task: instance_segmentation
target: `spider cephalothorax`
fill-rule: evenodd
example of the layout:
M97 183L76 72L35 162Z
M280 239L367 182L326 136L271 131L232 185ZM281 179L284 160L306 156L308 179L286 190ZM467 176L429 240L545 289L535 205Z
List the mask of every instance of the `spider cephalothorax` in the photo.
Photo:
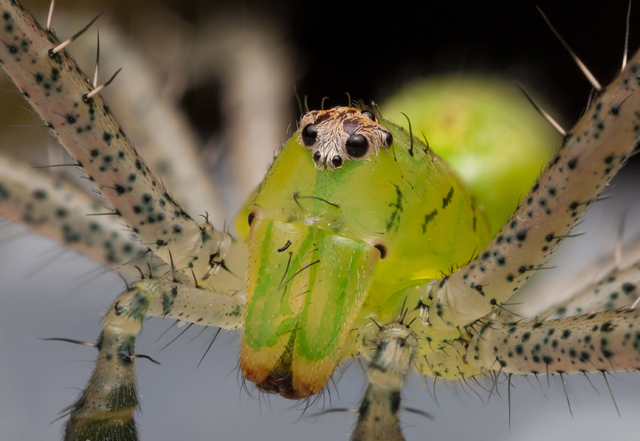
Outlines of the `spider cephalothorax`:
M379 124L374 114L366 110L359 110L355 108L338 106L328 110L321 110L308 112L301 118L300 125L302 129L299 136L300 141L312 152L317 169L333 169L341 167L348 160L354 161L367 159L369 156L377 154L380 148L389 148L393 141L393 136Z
M365 111L344 107L312 112L303 115L301 128L280 151L251 204L248 235L249 257L246 310L241 359L242 374L264 391L278 393L289 398L301 398L316 393L326 384L338 364L358 351L350 337L372 317L382 318L385 309L391 309L390 317L396 315L404 300L404 290L437 276L448 268L451 260L462 265L468 255L488 239L486 224L472 196L464 186L428 148L402 129ZM469 225L467 233L455 231L460 224ZM364 150L355 152L352 144L361 142ZM353 158L355 153L361 156L345 162L341 158ZM239 219L246 223L246 217L240 214Z

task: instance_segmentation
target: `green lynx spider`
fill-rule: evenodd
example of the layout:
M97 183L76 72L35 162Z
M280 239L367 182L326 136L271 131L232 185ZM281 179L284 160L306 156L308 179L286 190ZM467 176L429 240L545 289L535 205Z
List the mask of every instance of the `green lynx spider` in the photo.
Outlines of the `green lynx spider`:
M172 266L174 266L179 269L183 266L184 266L183 263L188 266L189 262L193 264L194 272L195 276L193 277L198 279L202 285L203 283L203 278L204 280L207 275L209 275L209 269L211 268L214 270L208 278L217 278L215 277L221 278L225 277L224 273L220 273L219 267L220 268L225 266L230 269L229 273L232 273L234 269L234 262L230 258L224 259L224 263L223 264L223 259L215 260L215 259L220 256L217 256L213 258L214 260L210 260L212 255L214 256L219 253L217 246L218 246L216 243L216 245L211 252L207 251L205 255L210 258L205 264L200 263L202 262L195 261L193 260L193 256L191 254L183 252L181 254L179 249L177 249L171 245L165 248L170 248L177 251L179 251L174 254L179 257L181 255L186 255L186 262L182 262L177 258L173 258L173 254L169 255L169 253L168 252L164 252L164 248L165 242L169 241L165 239L159 239L154 242L157 247L159 247L159 248L155 250L162 256L169 261L173 261ZM602 156L601 161L597 161L593 160L597 163L598 163L599 167L596 171L599 173L598 176L601 174L608 175L608 176L613 174L613 170L609 167L613 168L614 166L611 164L615 164L615 167L617 167L623 162L626 158L628 154L627 152L631 150L633 148L633 144L635 144L635 136L633 132L633 130L629 130L629 134L630 138L633 142L629 142L629 146L625 146L626 149L627 147L627 150L614 151L614 153L611 153L610 151ZM624 117L626 117L631 118L631 121L633 121L634 116L632 115L629 117L627 112L632 112L629 110L627 110L627 106L632 109L634 108L635 100L634 102L635 96L630 91L628 94L624 94L624 99L620 99L620 96L615 97L614 100L617 99L617 101L613 101L613 103L611 104L604 104L602 108L607 109L611 112L611 115L620 118L621 121L624 121ZM11 59L12 55L15 60L16 60L18 65L19 65L20 61L16 59L19 58L26 57L25 53L26 54L30 54L31 52L29 51L34 51L37 43L35 40L30 40L29 43L25 44L21 46L17 46L17 47L11 44L5 44L5 47L1 49L6 50L6 52L3 52L3 61L6 59ZM588 111L587 116L585 119L587 122L585 123L583 119L583 123L585 124L595 124L595 129L591 130L596 130L597 136L594 136L594 139L598 139L603 138L609 135L611 128L610 130L607 123L606 127L603 123L601 128L600 125L603 121L597 117L592 119L596 122L592 123L590 119L589 119L594 113L595 111L597 114L597 108L599 100L605 100L605 98L609 96L605 94L603 94L603 95L597 98L596 99L590 113ZM522 324L515 326L517 325L511 325L506 328L505 327L507 334L513 328L517 328L513 331L515 335L517 335L522 341L523 339L523 343L526 343L530 341L534 342L533 341L535 336L535 332L542 332L542 330L544 330L548 333L548 329L549 324L545 324L541 323L538 326L538 322L534 322L536 323L530 323L529 326L530 326L536 331L520 331L518 328L522 326L527 326ZM579 197L575 192L574 194L572 189L571 194L572 198L568 201L567 200L567 205L570 209L570 214L569 212L570 218L572 213L576 211L576 215L572 217L578 219L578 214L586 209L586 203L580 201L585 201L593 199L596 196L588 196L590 197L585 196ZM47 80L40 79L40 81L37 75L38 75L36 72L35 77L28 79L25 80L26 76L26 75L22 78L27 82L24 84L21 83L20 80L14 79L14 81L16 81L23 92L27 92L31 97L31 98L35 100L37 96L33 93L28 92L27 90L31 90L33 89L34 92L38 90L39 87L41 91L42 89L47 90L44 86L38 86L38 84L42 84L42 82ZM197 234L196 235L200 240L200 242L196 242L195 246L199 247L203 247L210 246L211 242L213 242L217 234L221 233L217 233L213 230L207 225L206 224L202 224L202 228L205 228L205 231L202 231L197 228L195 230ZM417 345L419 340L424 340L425 336L420 334L420 332L431 332L427 330L423 330L419 331L418 330L414 331L416 333L417 341L413 343L412 339L414 337L407 337L407 335L406 334L402 334L403 330L402 329L398 329L402 338L398 339L397 336L392 339L389 340L390 344L389 346L393 346L395 344L399 344L399 346L404 347L411 347L412 343L415 344ZM515 231L513 237L516 239L512 239L515 244L512 248L520 248L525 247L526 243L528 243L527 241L532 239L531 235L534 233L530 234L528 229L526 232L523 232L523 228L521 226L517 228L513 228ZM570 153L567 153L568 157L566 166L567 168L566 170L570 169L573 170L578 170L581 168L577 165L580 164L580 166L583 162L587 162L588 161L583 161L584 157L585 156L580 156L581 159L575 160L573 160L577 157L576 154L571 155ZM104 154L103 152L98 152L98 154L94 155L93 150L89 150L88 153L89 156L87 157L89 161L91 161L90 157L96 157L100 156L102 160L102 164L95 166L99 169L100 167L104 167L109 168L112 160L115 158L111 157L108 161L107 158L108 153ZM481 281L476 280L475 279L473 288L476 290L470 292L475 293L471 297L472 299L476 299L476 293L481 291L488 287L489 291L485 291L485 295L490 292L493 288L491 288L491 283L494 283L490 281L486 283ZM233 303L233 299L234 297L238 298L238 296L231 296L231 300L228 298L222 298L220 301L221 304L226 304L229 306L228 311L228 316L231 317L237 316L236 311L238 307L238 306L237 302ZM606 332L606 333L610 332L614 333L615 329L614 328L620 324L620 322L616 320L616 321L611 320L611 323L608 322L610 321L606 319L598 325L598 326L602 328L601 332ZM391 357L390 361L392 362L396 362L401 365L397 367L405 367L405 368L409 366L409 364L406 357L408 357L407 353L402 351L399 351L403 353L402 354ZM17 9L12 7L13 5L10 4L11 2L2 3L3 7L4 8L8 8L2 11L5 12L11 8L10 10L10 14L9 19L12 21L17 20L17 19L13 17L17 17L20 15L20 11ZM556 228L558 228L553 230L554 240L548 240L546 239L550 233L549 234L548 229L544 232L543 237L546 242L552 242L559 236L563 234L567 234L563 231L562 233L560 230L565 227L561 225L556 227ZM444 283L440 286L440 282L436 285L432 285L432 286L436 286L439 288L443 288L447 286L447 282L452 284L456 282L456 275L454 274L459 274L459 277L463 279L461 280L467 280L465 279L464 278L465 274L456 272ZM510 247L509 247L505 245L505 249L500 248L503 252L499 257L495 256L493 257L496 257L495 261L497 265L502 265L500 257L504 257L508 257L510 258L512 257L510 253ZM404 375L400 374L399 374L390 379L384 379L383 378L382 383L386 385L392 385L394 381L397 382L402 383ZM121 316L123 313L121 309L120 309L124 303L120 302L117 302L112 309L111 309L109 313L114 315L117 316ZM65 114L62 116L66 119L66 123L72 125L76 126L75 125L78 120L78 116L74 116L76 115L74 114L68 113L70 114ZM448 312L446 308L445 307L442 311L442 317L444 317L446 322L447 321L453 322L458 319L457 318L455 314L453 314L454 310L453 312L452 310L452 315L448 315ZM615 356L612 352L614 352L606 348L602 348L602 346L606 346L608 345L603 345L601 341L600 351L604 356L605 358L610 359ZM117 134L115 135L114 135L116 140L117 138L118 140L117 131L112 132L114 133L110 132L109 133L110 136L106 136L104 133L102 136L102 141L106 143L110 146L109 141L113 142L115 145L115 142L114 138L113 138L109 137L113 134ZM514 280L510 280L511 279L515 279L519 276L516 275L515 277L510 277L511 273L506 272L508 273L503 274L503 280L499 281L504 284L505 283L504 280L507 280L506 281L510 283L513 281L516 283L518 282ZM18 22L16 21L15 23L11 23L11 27L7 24L5 27L5 32L9 32L8 28L12 28L10 33L17 32L16 29L19 29ZM394 316L394 318L392 319L382 320L384 321L395 322L393 321L397 320L397 316L402 312L401 307L400 310L394 310L389 313L390 316ZM507 359L508 355L502 356L499 355L498 361L500 362L501 361L507 365L503 366L501 367L503 367L502 371L504 372L508 369L510 365L506 361L506 357ZM394 128L388 127L386 128L392 132L393 132L394 138L395 139L400 139L404 136L406 137L406 135L403 135ZM400 150L400 147L398 153L403 154L401 153L407 154L407 152L412 151L413 147L410 143L406 142L404 143L407 144L403 146L405 150ZM521 271L520 272L520 268L522 268L522 265L516 265L516 267L515 267L505 266L505 270L502 271L508 271L507 267L508 268L511 268L512 271L515 268L517 268L520 273L526 274L528 270L532 269L530 268L525 267L525 269ZM491 301L489 301L489 306L485 305L482 305L482 302L480 302L474 306L478 309L486 308L487 312L490 311L491 307ZM181 217L185 218L186 222L186 228L180 228L183 232L187 230L189 227L193 227L189 221L190 220L183 215L185 214L181 212L180 215ZM538 208L544 211L549 210L553 210L554 207L553 207L543 204L540 203L540 200L538 200L538 206L543 208ZM135 163L134 164L130 164L128 165L133 166L132 170L137 169L139 170L142 169L147 173L149 173L148 171L144 170L144 167L142 163L139 165ZM127 363L131 361L129 356L134 354L128 353L130 354L122 354L122 348L120 352L120 357L124 359ZM555 196L557 195L559 199L561 196L560 194L556 193L556 191L560 192L559 191L556 187L555 191L551 191L549 187L545 190L549 193L550 196ZM52 72L51 74L52 76L51 81L55 82L58 81L64 81L63 79L57 78L57 76L60 72L59 70L58 73ZM214 316L212 323L227 325L228 323L228 319L224 319L222 322L217 319ZM414 317L411 316L411 312L410 312L405 315L403 322L405 323L409 323ZM125 193L129 190L125 187L122 192L119 187L115 186L113 186L112 190L113 190L117 193ZM377 378L376 377L375 372L372 372L370 376L370 380L371 379L373 384L376 384L377 381L381 381ZM620 369L632 369L634 366L631 364L626 366L624 365L615 365ZM563 331L570 330L573 332L576 332L577 330L576 328L565 326ZM98 101L98 97L96 96L94 97L89 97L86 102L92 103L92 100ZM485 337L491 333L492 332L496 332L491 330L491 327L488 327L485 331ZM141 201L145 202L145 196L147 193L143 191L140 195L140 197ZM56 54L50 55L45 53L48 51L44 51L45 55L42 56L50 57L52 59L56 59ZM389 330L387 327L383 327L383 332L381 332L381 335L387 335L387 334ZM449 341L446 346L449 346L453 344L460 344L460 342L456 340L457 341ZM497 303L501 303L505 298L506 300L507 295L503 295L499 298L501 299L496 301ZM615 146L620 146L618 145L623 144L625 143L621 143L615 142L616 143L612 143L611 148L618 148ZM85 127L83 131L86 132L91 132L94 128ZM188 284L190 279L187 277L188 278L184 279L183 284L179 286L182 286ZM583 359L582 361L582 362L586 361L584 359L586 356L582 354L581 354L576 355L576 356ZM628 69L633 69L635 60L634 58L630 63L630 68ZM567 335L564 335L567 333L563 332L564 340L568 340L571 334ZM540 248L540 249L542 253L546 253L550 249L545 250L543 249L546 245ZM31 87L32 89L27 89L27 84L25 84L29 82L32 82ZM631 312L632 313L627 313L625 314L624 315L629 316L634 316L635 318L635 313ZM149 282L144 282L142 283L147 283L152 285L156 283L155 281L147 281ZM529 335L530 336L526 337L525 336L527 332L531 332L534 334L533 336ZM492 363L486 363L486 368L488 368L493 365L493 361ZM166 234L160 230L160 232L156 231L155 230L154 234ZM498 296L502 294L501 291L503 290L501 290L495 295L496 300ZM217 282L221 284L224 283L235 283L232 281L228 281L230 282L221 281L223 282ZM557 164L559 163L563 163L559 160L556 164L556 169L560 167L561 166ZM180 280L181 275L179 273L174 277ZM50 119L45 116L43 116L47 114L45 113L42 117L46 119L44 120L50 121ZM515 258L516 260L518 258L518 254L517 250L516 250L514 259ZM22 56L23 57L19 57L15 54L20 54L20 51L23 51ZM425 308L420 308L418 309L413 309L413 312L419 311ZM376 364L380 366L381 362L379 358L376 359L378 360ZM135 214L135 206L131 207L128 207L134 212ZM199 291L193 291L194 296L195 295L199 295ZM156 217L155 221L160 222L164 219L160 219ZM89 171L89 167L85 162L87 161L83 162L83 163ZM591 319L592 320L596 320L600 318L600 316L598 316ZM545 360L544 364L546 365L550 365L553 363L546 362ZM474 268L468 267L470 271L474 271L476 269ZM166 315L167 314L171 312L164 311L160 311ZM614 314L619 317L623 316L623 314L619 313L620 314ZM232 247L237 245L232 244L228 244L226 245ZM498 237L495 242L502 242ZM576 133L581 133L581 131L577 129L576 128ZM113 204L113 206L117 209L118 205L117 204ZM213 274L213 273L217 268L218 272L219 273ZM38 195L34 195L34 196L39 197L43 197L41 196L43 195L39 194ZM51 45L49 43L50 48L51 48L55 46L55 44ZM110 198L109 197L106 193L105 196L108 200ZM471 312L465 311L465 314L471 314ZM413 322L415 324L419 324L418 320ZM472 342L474 341L473 337L469 337ZM570 352L572 348L567 348L567 351ZM609 85L609 89L613 89L614 87ZM450 197L446 196L448 193L444 195L444 196L450 199L452 199ZM293 198L296 204L299 202L295 200L297 198ZM622 341L624 340L624 336L622 336L620 340ZM45 110L40 109L41 112L45 112L47 111ZM577 135L576 135L576 140L581 136ZM481 263L478 263L478 270L480 267ZM492 271L482 271L483 273L485 272L489 273ZM541 354L541 357L545 357L547 355ZM375 395L376 391L375 391L374 391L370 393ZM60 106L58 108L56 104L56 109L60 110ZM568 150L573 147L568 146L567 149ZM121 213L124 213L124 206L121 212ZM477 337L476 340L479 343L481 343ZM566 368L563 367L563 371L564 369L566 373L567 372ZM48 44L44 41L43 40L42 44ZM542 179L541 177L541 181L545 180L544 179L544 174ZM522 279L523 279L527 276L522 275ZM603 369L609 369L608 365L606 368L600 368ZM417 147L418 145L418 141L415 141ZM130 191L134 192L137 190L133 189ZM190 248L191 250L193 244L190 244ZM126 220L127 215L123 214ZM426 303L426 299L425 299L424 298L420 300L425 300L425 305ZM127 326L127 323L124 323L123 326ZM473 274L469 274L469 276L473 277ZM360 428L359 426L358 430L362 430L361 426ZM152 181L149 182L153 182L152 178L148 178ZM66 58L63 58L63 61L66 61ZM119 151L116 151L116 154L119 154ZM484 256L484 253L481 253L481 256ZM435 326L437 324L435 323L431 323ZM461 363L457 362L455 362L461 365L463 365ZM531 370L533 369L527 369L527 372ZM93 113L89 112L90 115L93 115ZM460 282L459 283L463 284L466 282ZM524 349L523 347L523 350L528 350L529 348ZM128 151L124 153L132 153ZM602 154L602 152L598 152L598 154ZM600 183L600 187L604 186ZM496 272L500 272L499 268ZM400 340L404 343L400 344ZM88 87L89 86L83 85L84 87ZM42 92L46 95L47 92ZM558 184L557 187L558 187L562 184ZM153 184L148 187L153 187ZM482 278L482 275L477 276ZM496 281L495 285L499 284ZM454 377L457 374L453 373ZM584 188L588 187L586 184ZM517 246L519 245L523 245L521 247ZM236 264L241 266L243 264ZM497 249L493 248L492 251ZM533 363L534 362L536 361L532 359ZM623 76L623 80L620 81L624 81L624 77ZM49 83L44 83L47 84L52 85ZM93 107L89 107L90 110ZM67 116L71 114L71 117ZM91 120L91 118L89 115L89 119ZM581 141L575 141L579 143ZM591 141L595 143L597 141ZM389 148L389 145L385 146ZM578 171L574 172L578 174ZM591 183L594 180L590 180ZM525 213L526 216L529 213ZM509 227L510 229L511 227L511 223ZM208 237L212 235L212 238ZM489 260L489 258L488 258L484 260ZM444 326L441 323L440 326ZM613 345L616 343L610 343ZM6 19L5 19L6 21L10 21ZM48 61L45 57L44 59ZM622 149L624 147L619 147ZM622 105L623 103L624 101L624 105ZM97 107L93 110L97 109ZM583 154L582 152L581 150L581 154ZM554 188L557 186L553 186ZM534 215L537 213L533 213ZM471 265L473 266L473 262ZM189 275L187 272L187 276ZM479 288L478 290L478 286L479 284ZM437 299L437 295L436 293L436 297ZM494 324L494 326L498 326L496 325ZM374 329L372 328L370 327L370 329ZM399 362L403 361L403 363ZM315 389L312 391L316 391ZM9 63L6 64L9 65ZM56 79L53 78L56 77ZM60 133L59 136L61 136ZM421 146L421 147L425 148L422 146ZM304 195L301 196L304 197ZM550 201L549 204L551 204ZM509 241L506 242L509 243ZM500 245L500 243L497 244ZM174 275L170 276L173 277L173 276ZM457 329L456 332L458 332ZM615 339L616 338L612 339L615 340ZM562 343L562 341L559 342ZM5 3L6 3L6 7L5 4ZM33 63L36 64L38 63ZM49 100L44 100L47 101ZM150 191L152 190L147 190ZM537 190L540 191L542 190ZM118 199L113 199L116 200ZM174 229L175 231L175 226ZM158 236L153 236L156 237ZM163 242L158 242L161 241ZM540 242L543 243L545 242ZM543 259L538 259L541 260ZM229 304L232 303L234 304ZM435 307L435 302L434 305ZM400 306L402 305L397 305ZM113 317L116 318L118 317ZM480 331L475 331L478 332ZM427 349L422 349L425 350ZM426 358L425 361L426 363ZM540 372L542 371L537 371ZM429 372L424 372L427 373ZM382 415L385 416L387 415Z

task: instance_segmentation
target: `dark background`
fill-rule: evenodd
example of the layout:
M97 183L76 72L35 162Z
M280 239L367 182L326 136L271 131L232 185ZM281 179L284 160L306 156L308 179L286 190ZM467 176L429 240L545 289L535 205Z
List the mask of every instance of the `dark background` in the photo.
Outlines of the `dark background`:
M572 115L582 110L590 87L545 23L533 2L452 2L415 2L380 8L360 1L357 7L328 7L310 2L283 2L282 10L289 8L290 34L299 53L303 76L299 80L299 89L308 94L311 102L316 102L326 95L336 98L348 90L353 96L369 100L379 100L406 81L418 76L449 71L483 71L501 73L533 82L562 112ZM601 82L607 82L621 66L627 2L539 1L538 5ZM634 51L640 43L640 29L632 27L631 47ZM634 17L640 17L640 9L636 9Z
M532 84L568 118L580 113L585 104L590 87L545 23L535 5L541 8L579 56L602 83L608 81L621 66L627 8L627 1L518 1L489 2L453 1L389 3L384 7L377 7L371 2L320 2L284 0L278 2L248 1L226 5L230 9L251 12L261 11L278 23L297 52L296 62L299 76L296 82L299 92L308 95L310 105L318 106L322 97L327 96L339 103L347 91L355 98L379 101L407 81L416 77L450 71L477 71L507 74ZM187 20L214 12L220 6L208 1L170 6ZM640 16L640 4L632 12L630 46L632 53L640 44L640 26L634 26Z

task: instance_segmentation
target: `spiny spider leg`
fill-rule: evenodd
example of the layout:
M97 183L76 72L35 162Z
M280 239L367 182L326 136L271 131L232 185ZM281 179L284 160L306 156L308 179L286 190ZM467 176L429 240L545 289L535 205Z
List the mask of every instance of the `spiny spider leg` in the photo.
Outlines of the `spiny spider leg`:
M471 341L466 358L471 365L486 369L519 374L565 374L639 370L640 366L640 310L632 309L620 309L555 320L512 323L490 320Z
M543 172L512 216L496 236L476 258L447 277L427 284L426 295L432 302L429 320L433 327L441 329L466 326L486 315L516 292L533 273L540 268L559 244L635 149L640 135L638 113L640 106L637 75L640 70L640 52L629 61L624 71L594 99L582 118L569 133Z
M131 227L145 245L149 247L167 263L171 260L179 271L192 267L199 280L206 280L217 268L209 259L198 256L216 256L222 263L229 252L229 261L224 266L232 273L242 278L244 271L242 260L246 247L234 241L230 235L218 231L207 221L199 224L178 204L150 170L113 116L109 107L99 95L86 98L93 89L91 82L80 70L73 59L64 50L54 54L51 50L59 44L55 36L41 29L30 14L15 2L2 0L1 5L7 22L0 37L5 43L0 45L0 58L13 60L2 65L8 75L71 155L125 223ZM20 41L19 46L5 42ZM231 266L232 261L239 264Z
M418 346L417 338L408 327L399 323L392 323L381 328L376 337L376 349L372 359L367 368L367 375L370 382L360 406L358 420L351 436L351 441L383 440L400 441L405 439L402 433L399 416L401 399L400 393Z
M146 246L133 242L112 210L107 210L70 181L62 176L56 176L43 169L36 169L21 161L0 156L0 215L8 219L27 224L33 230L88 256L105 265L122 265L130 261L134 265L136 259L143 256L150 257Z
M82 440L96 436L137 438L133 417L137 404L134 369L135 349L135 336L140 329L144 315L173 317L206 325L234 329L240 326L243 315L246 246L235 241L229 234L217 231L206 217L203 223L196 222L172 197L143 161L99 94L91 94L92 84L64 50L52 51L58 44L54 34L42 30L30 14L14 1L1 0L0 5L5 23L0 34L0 59L13 61L3 65L8 75L71 155L113 208L114 213L125 222L140 239L170 266L171 284L154 279L144 279L132 285L120 296L104 318L104 330L98 342L100 353L89 384L71 410L66 439ZM18 47L8 42L20 42Z
M104 327L97 343L99 353L94 370L87 385L78 400L70 408L70 418L65 430L65 441L80 441L91 439L137 440L134 417L138 404L135 382L135 336L141 331L144 316L167 317L207 326L235 329L241 326L244 310L244 295L231 296L158 279L145 279L134 283L120 295L104 317Z
M565 300L557 303L537 314L539 317L543 317L547 320L583 314L587 312L610 310L631 306L637 300L639 293L637 288L640 283L640 261L623 269L613 271L597 281L575 292Z
M163 86L158 70L145 60L144 56L122 36L122 31L111 23L101 17L100 28L100 72L114 72L117 68L124 67L114 85L109 88L110 100L115 106L114 110L125 131L135 142L136 149L157 177L187 212L194 214L208 213L211 221L214 225L221 226L224 220L222 197L214 186L199 154L200 144L197 135L188 123L184 114L173 101L163 94ZM87 37L74 42L74 52L91 56L96 50L96 44L94 39Z

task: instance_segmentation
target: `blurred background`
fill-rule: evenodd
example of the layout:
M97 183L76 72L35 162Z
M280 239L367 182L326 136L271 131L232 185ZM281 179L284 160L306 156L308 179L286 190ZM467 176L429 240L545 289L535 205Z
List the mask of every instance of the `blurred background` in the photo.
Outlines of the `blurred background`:
M553 106L553 115L568 129L587 103L590 87L535 9L538 4L598 80L605 83L614 76L622 61L627 2L570 1L474 2L399 2L380 8L365 2L227 1L58 0L52 26L62 40L73 34L98 13L105 12L93 28L70 48L81 66L91 77L95 60L95 34L100 29L102 47L101 82L121 66L124 70L105 94L117 117L127 110L127 99L141 102L131 91L128 98L115 95L138 80L148 84L194 128L192 141L201 151L207 169L213 172L220 200L218 216L228 220L263 174L275 148L296 128L298 105L292 87L316 109L327 96L325 107L347 103L346 91L356 100L383 102L408 83L424 76L463 72L502 75L507 82L519 81ZM58 439L63 421L52 422L63 408L74 401L91 370L95 354L92 349L61 343L40 341L38 337L59 337L95 341L101 329L100 317L124 285L117 276L54 243L3 222L0 237L0 439L29 440ZM345 371L332 389L303 415L300 408L278 397L251 398L240 386L237 369L237 337L222 333L199 368L195 368L215 333L211 329L187 345L200 331L193 329L164 350L160 350L182 330L174 328L157 341L170 322L157 319L146 322L137 350L162 362L162 367L139 360L138 377L142 408L138 419L142 440L275 439L346 440L355 415L338 413L310 419L311 414L333 407L356 407L366 384L357 362ZM511 426L509 430L506 385L486 403L487 393L478 389L484 401L454 384L437 384L437 403L416 375L409 381L402 403L434 414L435 422L404 414L407 439L550 440L638 439L640 378L618 373L609 380L622 417L617 414L602 376L591 376L598 395L583 376L566 379L572 417L559 378L541 379L545 394L522 378L516 378L511 393ZM633 161L615 181L611 199L594 205L580 229L589 233L566 244L551 265L556 265L555 280L571 280L582 265L612 255L621 218L626 214L625 238L638 233L637 161ZM10 126L38 123L19 96L0 92L0 149L42 164L59 154L55 143L45 130ZM630 52L640 47L640 5L631 14ZM41 23L46 21L48 1L24 1ZM251 148L251 165L233 152L246 146ZM148 76L131 61L141 59L152 69ZM0 74L0 87L11 89L10 83ZM136 130L131 120L124 122L126 132Z

